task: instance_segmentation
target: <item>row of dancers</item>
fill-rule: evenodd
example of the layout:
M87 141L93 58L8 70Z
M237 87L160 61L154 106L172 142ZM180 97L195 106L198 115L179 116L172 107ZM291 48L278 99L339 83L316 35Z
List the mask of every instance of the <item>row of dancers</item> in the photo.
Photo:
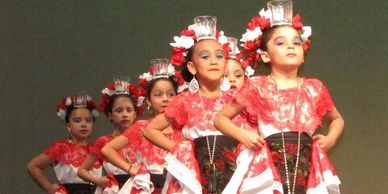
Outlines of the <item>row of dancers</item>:
M45 192L58 194L73 193L94 193L98 194L131 193L222 193L226 194L241 193L340 193L339 187L340 181L326 154L327 150L333 147L343 132L344 120L337 109L327 88L320 79L301 77L298 72L310 45L311 28L303 25L300 15L292 15L292 0L276 0L268 2L268 10L263 10L248 23L247 28L241 39L242 47L240 52L236 38L226 37L223 31L216 30L216 18L212 16L197 16L193 24L173 38L171 59L152 59L150 71L139 76L139 85L131 83L124 79L117 79L101 91L101 99L98 105L86 94L82 93L62 99L57 108L58 116L64 120L69 134L69 139L56 141L28 163L28 170L32 177ZM89 138L93 130L93 124L100 111L109 118L113 129L111 134L102 136L91 142ZM44 169L52 165L57 178L57 183L52 183L44 173ZM257 64L268 67L270 74L253 75ZM328 133L323 135L317 131L328 120ZM135 119L144 112L148 112L149 118L142 120Z

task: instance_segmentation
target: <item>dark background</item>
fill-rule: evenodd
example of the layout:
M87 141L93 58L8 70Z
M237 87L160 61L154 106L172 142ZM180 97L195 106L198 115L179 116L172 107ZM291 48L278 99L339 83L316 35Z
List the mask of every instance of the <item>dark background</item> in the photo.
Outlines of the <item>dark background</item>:
M67 137L65 125L56 116L55 107L62 96L81 90L86 90L98 101L101 89L111 82L113 76L130 75L135 82L140 73L148 70L150 58L169 57L172 37L192 23L193 17L199 15L214 15L218 17L218 29L223 29L228 36L241 37L249 20L265 5L267 1L233 1L229 0L195 1L172 0L168 1L79 1L63 0L37 1L24 0L10 2L0 1L0 108L1 166L0 193L43 193L29 176L26 170L26 165L28 161L55 140ZM388 3L384 0L365 1L359 0L348 1L340 0L314 1L308 0L294 1L294 12L300 12L306 25L311 25L313 29L311 50L307 58L302 74L311 77L318 77L326 83L336 103L346 122L345 131L337 146L328 153L342 181L342 192L354 194L375 193L385 193L388 189L388 179L387 128L388 105L387 101L388 71L387 61ZM97 120L94 137L111 132L112 127L103 115Z

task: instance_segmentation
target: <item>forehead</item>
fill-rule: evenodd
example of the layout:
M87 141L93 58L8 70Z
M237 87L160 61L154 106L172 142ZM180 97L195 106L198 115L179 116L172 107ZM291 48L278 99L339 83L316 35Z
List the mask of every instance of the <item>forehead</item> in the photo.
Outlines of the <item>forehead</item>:
M113 104L113 107L125 105L128 105L133 106L133 102L132 101L129 97L124 96L120 96L116 98Z
M75 110L74 108L72 112L71 110L70 117L80 117L91 116L91 115L90 111L86 108L76 108Z
M234 71L239 70L243 71L244 70L241 64L235 60L231 59L229 61L228 59L227 71Z
M280 36L289 37L299 37L299 32L298 34L297 30L290 26L282 26L277 28L276 28L273 33L272 37L271 37L272 39Z
M194 47L194 52L202 50L221 50L223 49L221 45L217 40L211 39L206 39L204 40L198 41Z
M173 84L170 82L172 81L164 80L165 79L161 79L157 81L154 84L151 92L153 91L160 90L158 91L163 90L161 91L168 90L174 90Z

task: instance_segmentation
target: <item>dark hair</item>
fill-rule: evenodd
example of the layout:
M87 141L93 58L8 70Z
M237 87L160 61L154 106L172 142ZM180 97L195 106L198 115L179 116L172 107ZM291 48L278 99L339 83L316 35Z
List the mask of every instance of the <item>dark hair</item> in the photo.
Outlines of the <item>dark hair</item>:
M79 108L82 108L80 107L68 106L66 108L65 122L68 123L70 122L70 116L73 111ZM89 108L89 107L81 107L83 108L87 109L91 114L92 109ZM95 121L95 118L92 114L93 121Z
M151 92L154 87L154 86L159 80L163 80L168 81L173 85L174 89L174 90L177 94L178 85L176 81L176 80L175 76L170 76L169 78L163 77L157 78L152 80L147 83L146 94L147 98L150 99Z
M110 95L109 101L107 105L104 110L104 112L106 115L110 115L108 114L113 112L112 111L113 105L117 98L122 97L124 97L129 98L133 105L135 109L137 104L135 100L131 95L125 94L115 94L111 96Z

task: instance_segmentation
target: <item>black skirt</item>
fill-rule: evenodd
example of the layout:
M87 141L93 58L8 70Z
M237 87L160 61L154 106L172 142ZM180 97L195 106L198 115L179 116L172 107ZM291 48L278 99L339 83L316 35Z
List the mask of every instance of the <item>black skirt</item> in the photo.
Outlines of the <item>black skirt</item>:
M221 193L226 186L233 174L236 168L236 149L238 141L232 138L222 135L216 136L216 142L213 161L214 167L211 163L209 157L209 151L206 137L201 137L194 140L195 148L195 154L198 161L201 173L201 184L203 188L203 193ZM210 151L211 153L213 148L214 136L208 136Z
M96 185L84 183L67 183L62 185L65 187L69 194L94 194L94 193L96 189Z

